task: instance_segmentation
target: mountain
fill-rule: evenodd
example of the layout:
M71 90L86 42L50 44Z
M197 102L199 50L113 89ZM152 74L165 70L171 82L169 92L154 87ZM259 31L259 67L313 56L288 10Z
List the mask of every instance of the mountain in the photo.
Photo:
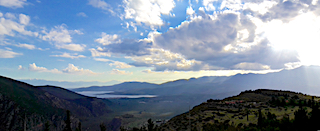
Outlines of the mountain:
M45 127L45 125L50 125L51 130L61 130L65 127L66 111L68 109L71 113L71 122L74 129L81 120L84 129L91 126L91 122L86 121L86 120L108 114L111 111L107 105L112 103L109 100L93 98L84 96L67 90L59 87L49 86L33 86L26 83L14 80L6 77L0 76L0 119L0 130L7 130L11 131L19 130L23 127L28 130L43 130Z
M283 70L279 72L270 73L266 74L239 74L232 76L226 77L208 76L197 78L198 79L193 78L186 80L185 79L168 82L159 85L147 83L141 83L137 82L131 83L124 83L117 85L105 87L92 87L86 88L76 89L73 91L89 91L93 90L108 91L115 91L114 95L115 94L137 94L146 95L144 94L162 96L181 95L204 94L213 94L231 92L239 92L243 90L256 89L262 88L269 89L274 89L291 90L316 95L320 95L320 75L320 66L302 66L296 69L288 70Z
M117 91L121 92L122 91L133 90L150 89L156 88L160 86L156 84L154 84L143 82L125 82L123 83L118 84L111 86L94 86L83 88L79 88L73 89L71 90L76 92L85 91Z
M38 86L45 85L53 85L70 89L73 88L85 87L94 86L102 86L113 85L121 83L120 81L115 81L103 82L93 81L89 82L81 81L72 82L64 81L52 81L37 79L22 79L18 80L20 81L31 84L32 85Z

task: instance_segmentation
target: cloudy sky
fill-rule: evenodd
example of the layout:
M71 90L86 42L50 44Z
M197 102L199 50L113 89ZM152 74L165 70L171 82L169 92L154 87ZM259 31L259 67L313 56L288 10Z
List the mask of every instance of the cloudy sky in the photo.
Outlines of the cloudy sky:
M142 81L158 83L176 79L206 76L227 76L239 73L263 73L283 69L291 69L303 65L320 65L320 53L319 49L320 39L320 1L316 0L173 0L0 0L0 75L18 79L41 79L55 81L98 81L105 82L114 80L119 81Z

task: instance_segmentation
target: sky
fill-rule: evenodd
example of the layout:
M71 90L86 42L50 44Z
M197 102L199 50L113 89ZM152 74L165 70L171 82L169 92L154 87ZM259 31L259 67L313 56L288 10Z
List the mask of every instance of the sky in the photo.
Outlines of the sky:
M53 81L96 81L100 82L117 81L140 81L158 83L180 79L187 79L192 77L211 76L230 76L239 73L264 73L278 71L282 69L293 69L303 65L320 65L320 53L319 49L320 39L320 1L315 0L170 0L39 0L0 0L0 75L17 79L37 79Z

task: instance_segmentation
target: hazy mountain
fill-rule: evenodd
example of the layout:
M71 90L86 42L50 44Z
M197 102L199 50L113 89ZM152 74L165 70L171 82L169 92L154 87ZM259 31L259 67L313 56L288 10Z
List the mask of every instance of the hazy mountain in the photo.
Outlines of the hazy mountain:
M72 117L72 125L75 127L81 119L84 127L93 126L88 122L86 122L86 119L101 116L107 113L111 112L107 105L110 104L110 101L101 99L87 97L67 90L59 87L49 86L34 86L18 81L8 78L0 76L0 119L0 123L3 123L0 126L0 130L18 130L23 129L20 127L24 127L28 130L43 130L45 123L49 123L51 130L62 130L65 125L64 121L66 116L66 110L70 110Z
M89 82L81 81L74 82L62 81L52 81L37 79L20 79L19 81L25 82L30 84L33 85L37 86L48 85L52 85L66 88L70 89L73 88L77 88L93 86L104 86L113 85L121 83L120 81L115 81L103 82L93 81Z
M192 78L187 80L185 79L168 82L158 85L154 84L134 82L132 83L124 83L112 86L102 87L92 87L86 88L76 89L73 91L89 91L93 90L108 91L115 91L115 94L145 94L165 96L167 95L206 94L213 94L229 92L239 92L245 90L262 88L269 89L291 90L295 91L302 92L315 95L320 94L320 77L320 66L302 66L292 70L283 70L279 72L264 74L238 74L234 76L227 77L223 77L209 76L197 78L198 79Z
M71 89L74 91L105 91L121 91L134 90L147 89L151 89L159 87L159 85L155 84L148 83L144 82L125 82L123 83L110 86L92 86L83 88Z

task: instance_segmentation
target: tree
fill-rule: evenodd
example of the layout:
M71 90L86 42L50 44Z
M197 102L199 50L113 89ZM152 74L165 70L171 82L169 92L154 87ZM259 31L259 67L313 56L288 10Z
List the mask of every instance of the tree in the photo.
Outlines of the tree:
M310 122L312 130L315 130L320 129L320 126L318 125L320 122L320 111L318 106L313 106L312 109L310 118Z
M45 124L44 131L50 131L50 125L48 120Z
M65 111L67 112L67 117L65 121L66 125L66 126L63 131L72 131L71 126L70 113L70 111L69 110Z
M150 119L148 119L147 123L148 121L148 131L154 131L154 124L152 120Z
M78 128L77 126L76 131L81 131L82 130L81 127L81 122L78 123Z
M295 115L295 119L294 124L296 128L296 129L300 131L301 130L307 130L304 128L308 127L306 126L308 122L308 120L307 111L301 107L294 113Z
M100 126L100 131L106 131L107 129L104 123L101 123Z
M258 126L261 127L263 126L263 123L264 119L262 115L261 109L259 109L258 123Z

